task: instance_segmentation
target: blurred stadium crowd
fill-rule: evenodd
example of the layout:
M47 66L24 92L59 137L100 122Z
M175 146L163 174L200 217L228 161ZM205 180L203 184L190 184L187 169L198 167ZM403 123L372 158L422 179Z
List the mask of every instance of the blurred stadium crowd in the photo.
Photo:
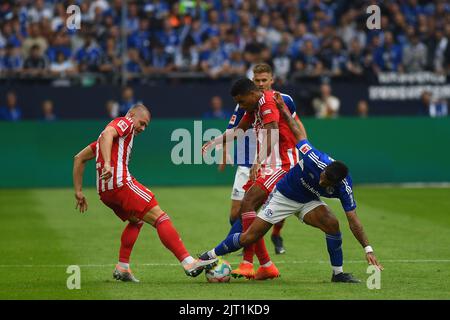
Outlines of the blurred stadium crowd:
M147 76L198 77L217 78L250 75L254 63L266 62L272 65L279 85L289 83L297 77L312 76L352 77L360 76L369 80L380 72L412 72L429 71L448 75L450 70L450 2L441 0L428 1L412 0L379 1L345 0L328 1L324 0L183 0L179 1L165 0L127 1L126 19L122 21L122 0L67 1L47 0L2 0L0 7L0 73L1 77L71 77L88 72L103 74L110 83L121 71L125 71L129 78L141 79ZM366 26L367 16L366 9L371 3L381 6L381 29L369 31ZM69 30L65 25L68 15L65 10L72 4L80 5L81 13L81 30ZM122 41L122 22L125 26L126 40Z

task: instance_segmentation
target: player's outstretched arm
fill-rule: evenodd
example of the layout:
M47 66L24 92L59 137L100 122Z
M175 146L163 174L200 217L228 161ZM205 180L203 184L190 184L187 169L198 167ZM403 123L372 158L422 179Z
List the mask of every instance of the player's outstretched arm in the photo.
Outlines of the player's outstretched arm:
M366 258L369 264L374 265L383 271L383 266L378 262L372 248L369 244L369 242L362 225L357 215L355 210L345 212L349 223L349 226L352 232L355 237L360 243L364 249L366 253Z
M234 137L236 133L235 131L239 129L245 131L252 125L243 119L242 118L237 127L231 129L227 129L223 134L205 143L202 147L202 153L205 154L209 150L217 145L221 145L232 139L234 139Z
M300 119L294 119L288 109L285 105L284 101L280 93L279 92L275 92L274 97L275 102L280 114L287 122L297 141L301 141L302 140L307 139L307 137L305 129Z
M76 202L77 202L76 207L81 213L85 212L88 208L88 204L86 199L82 191L83 179L83 175L86 163L88 161L95 158L95 154L90 146L87 146L77 154L74 156L73 175L73 180Z
M303 140L304 139L307 139L307 135L306 130L302 122L298 116L299 115L295 115L294 119L298 127L300 128L301 132L303 132L304 136Z

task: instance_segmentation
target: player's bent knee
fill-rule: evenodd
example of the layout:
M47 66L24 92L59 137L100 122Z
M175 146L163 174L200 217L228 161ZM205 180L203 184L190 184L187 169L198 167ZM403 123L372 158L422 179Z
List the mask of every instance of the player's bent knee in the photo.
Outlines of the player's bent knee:
M256 185L254 185L246 192L244 197L242 201L241 208L240 212L243 213L251 211L256 211L257 208L260 207L267 197L266 191L264 190L260 187Z
M133 224L137 224L141 222L141 220L135 217L132 217L128 218L128 221Z
M335 234L340 232L339 223L338 219L332 214L330 213L331 214L327 214L322 224L322 230L328 234Z
M150 225L155 225L156 222L161 215L165 214L165 213L159 206L155 206L144 215L143 220L147 223L152 224Z
M250 196L249 198L243 200L241 205L240 212L243 213L251 211L254 211L255 206L253 205L254 201L253 201Z
M240 212L243 213L251 211L256 211L256 207L257 208L260 206L261 202L261 198L264 199L260 194L253 194L245 197L244 198L241 205L241 209Z
M232 206L230 212L230 219L233 221L237 220L239 217L239 215L241 207L241 201L239 201L233 200Z

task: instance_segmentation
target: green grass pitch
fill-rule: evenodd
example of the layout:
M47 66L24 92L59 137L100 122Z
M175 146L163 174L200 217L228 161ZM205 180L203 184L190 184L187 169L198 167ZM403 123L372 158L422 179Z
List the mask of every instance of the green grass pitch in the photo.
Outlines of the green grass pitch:
M343 212L338 201L327 201L339 219L343 235L344 269L364 281L360 284L335 284L330 282L331 273L323 234L318 230L300 223L293 216L287 220L283 232L287 254L278 256L273 253L273 246L266 236L267 246L281 273L281 278L262 282L232 279L228 284L208 284L203 274L196 278L187 278L176 260L161 244L154 229L147 225L142 230L131 257L132 269L142 283L136 284L118 282L112 279L113 267L117 260L120 237L124 224L99 201L94 189L86 190L90 209L84 214L76 212L72 189L20 189L0 191L0 299L450 299L450 189L382 188L360 186L355 188L359 215L378 258L385 268L381 275L381 289L369 290L366 285L367 275L363 251L350 232ZM228 230L229 187L159 188L153 189L161 206L171 217L189 251L194 254L211 248L224 238ZM70 265L79 265L81 269L81 290L69 290L66 285L67 277L66 268ZM226 258L235 268L240 258L233 254Z

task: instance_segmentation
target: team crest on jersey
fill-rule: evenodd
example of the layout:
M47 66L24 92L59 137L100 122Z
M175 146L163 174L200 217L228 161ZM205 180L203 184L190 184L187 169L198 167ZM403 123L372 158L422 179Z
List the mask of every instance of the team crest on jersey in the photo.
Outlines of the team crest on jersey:
M306 154L307 152L311 150L311 148L308 144L304 144L300 147L300 152L301 150L302 154Z
M122 131L126 131L126 129L127 129L129 125L123 120L120 120L117 125Z
M268 114L272 113L271 109L269 109L262 112L262 114L263 116Z
M234 125L236 120L236 115L233 115L230 120L229 124Z
M327 186L326 191L328 194L333 194L335 190L334 189L333 187L328 187Z
M266 208L264 212L265 216L270 217L273 215L273 211L269 208Z

